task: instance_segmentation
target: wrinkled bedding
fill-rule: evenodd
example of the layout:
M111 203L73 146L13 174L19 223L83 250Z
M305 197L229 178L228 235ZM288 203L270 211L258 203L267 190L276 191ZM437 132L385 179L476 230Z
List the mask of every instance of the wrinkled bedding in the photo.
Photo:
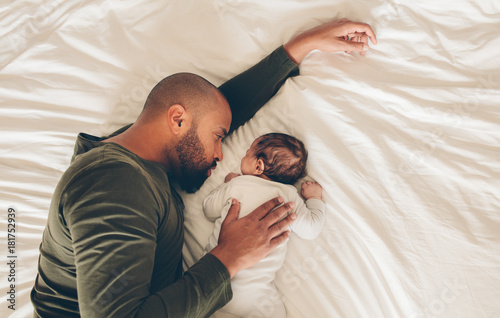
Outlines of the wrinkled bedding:
M291 235L285 264L277 275L276 284L290 317L499 317L500 307L500 58L500 4L492 1L322 1L193 0L185 1L52 1L17 1L0 5L0 192L2 255L0 284L2 317L31 317L30 291L37 271L38 250L53 190L70 160L77 132L105 135L137 118L149 90L163 77L183 70L199 74L218 85L252 65L299 32L335 18L345 17L371 24L380 42L365 55L312 51L300 65L301 75L288 80L273 99L251 120L224 141L224 159L200 191L193 195L184 194L186 223L185 264L189 266L202 256L213 226L204 216L200 203L228 172L238 172L240 159L254 138L268 132L284 132L302 139L309 151L308 178L322 184L327 208L327 221L319 238L308 242ZM9 309L8 224L7 211L15 210L16 235L15 256L15 311ZM258 311L265 313L269 310L264 299Z

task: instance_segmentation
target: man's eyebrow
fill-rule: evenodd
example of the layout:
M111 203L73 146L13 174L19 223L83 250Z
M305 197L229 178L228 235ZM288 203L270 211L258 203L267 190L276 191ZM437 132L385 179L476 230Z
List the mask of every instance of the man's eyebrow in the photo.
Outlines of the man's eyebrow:
M228 134L227 130L225 128L221 128L221 129L223 133L223 134L225 138Z

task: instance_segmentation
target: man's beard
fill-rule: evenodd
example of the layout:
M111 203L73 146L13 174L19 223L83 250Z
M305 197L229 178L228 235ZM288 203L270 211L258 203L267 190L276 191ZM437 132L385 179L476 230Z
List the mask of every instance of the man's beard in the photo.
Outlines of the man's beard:
M208 172L211 168L216 166L216 160L211 163L205 161L206 156L204 148L196 132L196 128L194 125L183 138L179 142L175 147L178 156L180 161L180 171L181 173L178 179L180 187L185 191L189 193L194 193L200 188L208 177Z

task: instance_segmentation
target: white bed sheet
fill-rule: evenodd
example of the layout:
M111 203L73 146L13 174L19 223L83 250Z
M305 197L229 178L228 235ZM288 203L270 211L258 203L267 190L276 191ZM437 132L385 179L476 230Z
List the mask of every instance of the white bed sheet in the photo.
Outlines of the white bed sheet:
M301 76L288 80L280 91L253 119L224 141L224 160L199 193L183 196L186 204L186 242L184 250L186 266L200 258L213 226L202 216L201 201L231 171L237 171L240 158L255 137L273 131L289 133L302 139L309 150L308 177L323 184L328 219L319 238L307 242L292 236L285 265L278 275L276 284L291 317L500 317L500 57L500 3L492 1L341 1L259 0L117 1L96 2L55 0L2 2L0 9L0 200L2 241L0 275L0 317L31 317L29 295L36 273L38 248L55 184L69 164L77 132L105 135L136 118L149 91L162 77L182 70L200 74L217 85L249 67L298 32L340 16L367 22L375 29L379 42L366 56L312 52L300 66ZM7 211L10 207L16 210L16 311L8 308ZM263 300L260 311L268 310Z

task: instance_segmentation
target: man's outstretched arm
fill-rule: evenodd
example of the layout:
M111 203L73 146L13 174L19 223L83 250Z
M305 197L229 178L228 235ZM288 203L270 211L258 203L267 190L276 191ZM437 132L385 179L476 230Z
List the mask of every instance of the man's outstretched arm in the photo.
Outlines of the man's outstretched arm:
M368 39L374 44L378 43L374 32L368 24L356 22L345 19L341 19L326 23L302 33L294 37L284 45L278 48L254 66L223 84L219 88L229 102L233 116L230 131L234 130L250 119L279 89L286 79L299 74L298 66L309 52L316 49L325 52L346 52L359 51L363 56L369 48Z
M232 120L230 128L230 133L253 117L256 112L276 93L287 78L298 75L299 71L298 65L289 58L283 46L281 46L254 66L223 84L219 88L226 98L231 108L232 116Z

